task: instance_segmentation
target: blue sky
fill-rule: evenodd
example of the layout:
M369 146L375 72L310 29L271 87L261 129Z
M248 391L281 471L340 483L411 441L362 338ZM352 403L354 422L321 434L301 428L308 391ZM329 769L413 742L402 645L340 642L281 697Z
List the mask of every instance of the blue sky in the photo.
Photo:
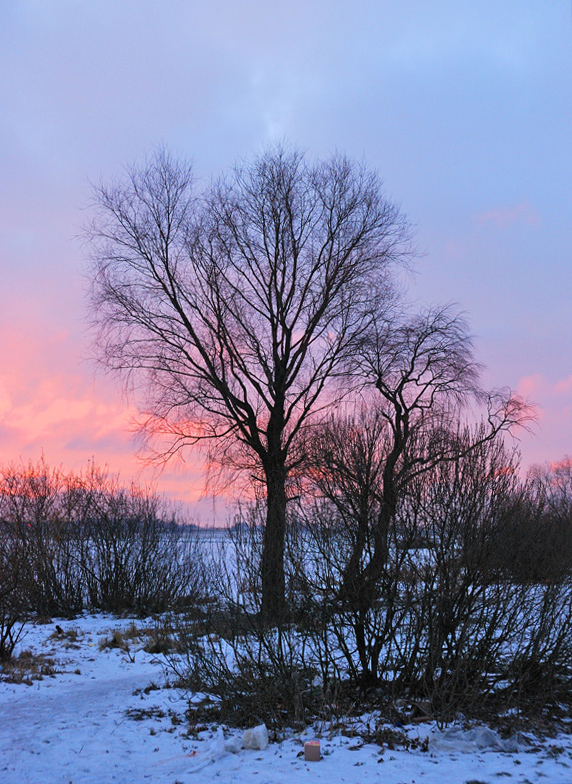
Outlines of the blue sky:
M339 149L379 170L388 190L415 226L419 256L415 273L406 279L411 297L421 303L457 302L470 319L487 386L510 385L539 404L539 424L521 442L524 464L559 459L572 451L572 193L572 12L570 0L352 0L294 0L288 3L224 0L201 3L190 0L13 0L0 4L0 266L0 461L45 457L50 462L76 468L92 456L128 476L138 471L127 426L132 410L114 382L93 369L86 359L84 252L77 237L88 216L89 182L111 177L159 143L194 161L198 175L207 178L279 137L320 157ZM168 468L159 486L189 501L198 496L200 466L192 456L183 469Z

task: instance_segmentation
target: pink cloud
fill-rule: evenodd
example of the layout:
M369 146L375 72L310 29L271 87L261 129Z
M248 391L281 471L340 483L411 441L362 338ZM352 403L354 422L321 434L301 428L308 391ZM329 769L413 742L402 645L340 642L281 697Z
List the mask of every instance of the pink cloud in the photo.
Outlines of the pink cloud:
M572 375L567 377L567 378L557 382L554 386L555 393L560 395L561 394L568 394L572 393Z
M521 448L524 465L557 461L572 451L572 376L554 381L539 373L521 378L518 385L518 393L537 404L537 424L530 435L521 437Z
M521 378L518 384L518 391L523 397L530 398L534 397L545 385L545 380L541 374L535 374Z
M12 326L0 325L0 464L23 460L36 461L43 453L48 464L61 465L67 470L80 470L92 459L114 473L119 472L123 481L155 484L157 490L190 505L200 498L204 485L200 455L187 454L188 463L169 466L168 473L147 467L138 457L131 424L137 413L135 407L123 398L116 384L102 375L95 378L89 367L81 361L81 345L67 332L52 332L35 327L28 318L25 333Z
M564 470L567 469L572 469L572 457L567 456L560 460L550 462L549 466L552 471L557 471L560 469Z
M476 220L481 223L493 222L500 231L519 221L531 226L538 227L541 222L540 216L536 210L527 203L523 202L510 208L500 209L493 209L476 216Z

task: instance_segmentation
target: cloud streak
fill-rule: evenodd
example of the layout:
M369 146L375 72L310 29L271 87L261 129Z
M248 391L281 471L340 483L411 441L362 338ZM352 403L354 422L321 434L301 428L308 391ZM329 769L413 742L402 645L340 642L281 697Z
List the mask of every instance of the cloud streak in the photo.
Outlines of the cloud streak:
M524 201L511 208L503 209L495 209L489 210L477 216L478 222L482 223L493 222L499 230L503 230L519 221L530 226L539 227L541 223L540 217L537 211Z

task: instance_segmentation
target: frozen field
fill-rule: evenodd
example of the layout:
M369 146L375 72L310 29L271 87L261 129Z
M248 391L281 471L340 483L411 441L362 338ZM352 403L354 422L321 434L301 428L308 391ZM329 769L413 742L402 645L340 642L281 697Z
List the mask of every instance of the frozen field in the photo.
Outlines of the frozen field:
M213 725L189 735L185 712L190 694L165 686L169 679L162 656L144 652L144 638L128 640L129 651L100 647L101 640L110 639L115 629L130 630L132 621L99 615L29 627L16 652L30 651L34 658L22 657L22 668L5 667L0 676L0 784L97 784L153 782L187 784L213 782L251 784L299 784L309 782L360 784L373 780L389 784L435 784L510 781L516 783L572 784L572 734L541 742L525 738L507 745L493 731L452 728L442 732L429 723L406 728L410 738L428 739L427 750L388 750L340 735L321 731L322 761L305 763L301 753L304 740L316 738L315 730L302 735L291 733L262 751L239 749L242 733ZM41 669L47 674L36 680ZM136 621L138 628L146 622Z

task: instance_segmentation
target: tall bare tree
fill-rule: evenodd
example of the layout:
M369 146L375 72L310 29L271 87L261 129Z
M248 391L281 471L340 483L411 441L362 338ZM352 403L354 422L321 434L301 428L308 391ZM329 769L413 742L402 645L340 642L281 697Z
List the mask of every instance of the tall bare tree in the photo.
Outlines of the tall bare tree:
M283 561L288 477L302 459L300 435L314 415L334 399L332 380L341 375L374 310L381 314L391 294L390 271L409 251L407 226L397 207L384 197L379 176L339 155L313 164L301 153L276 146L200 191L194 188L191 167L160 151L142 167L130 167L122 180L95 188L97 215L89 230L92 261L91 314L97 330L96 346L100 360L142 392L143 426L147 433L166 437L165 456L204 441L219 464L248 470L265 484L267 504L262 560L262 614L271 621L282 617L285 609Z

